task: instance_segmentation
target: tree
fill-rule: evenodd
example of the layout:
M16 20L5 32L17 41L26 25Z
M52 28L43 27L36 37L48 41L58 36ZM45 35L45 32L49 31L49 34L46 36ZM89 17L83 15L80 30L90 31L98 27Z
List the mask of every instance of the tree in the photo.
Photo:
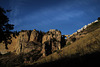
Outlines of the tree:
M100 17L98 17L98 20L100 20Z
M10 10L4 10L4 9L0 7L0 42L4 41L5 45L5 48L8 49L7 44L9 43L8 40L11 40L11 35L10 37L11 31L9 31L14 29L14 25L12 24L7 23L9 22L9 19L6 15L7 12L10 12Z

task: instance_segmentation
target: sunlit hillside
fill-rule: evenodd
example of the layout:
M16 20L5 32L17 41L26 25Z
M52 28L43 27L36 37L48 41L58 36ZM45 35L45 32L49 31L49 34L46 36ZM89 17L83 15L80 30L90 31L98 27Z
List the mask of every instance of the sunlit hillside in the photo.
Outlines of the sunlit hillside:
M99 58L100 54L100 23L95 23L91 25L92 26L87 27L87 29L83 31L87 31L88 33L86 36L78 40L70 45L66 47L66 46L60 50L59 50L56 52L48 56L47 57L37 61L31 64L28 65L30 66L41 66L39 67L44 66L59 66L57 67L61 66L59 67L64 66L62 67L67 66L76 66L74 65L78 66L85 65L90 66L94 65L99 64L98 60L100 60L100 56Z
M69 66L67 67L72 66L92 66L99 65L100 55L100 19L98 22L94 22L89 25L84 29L85 28L81 28L82 30L80 32L74 33L72 35L63 41L62 40L64 40L64 39L61 40L62 43L61 45L66 44L60 49L56 50L50 53L49 52L53 47L54 49L55 44L56 40L59 43L56 39L52 40L49 41L52 43L55 43L51 45L54 45L51 49L49 48L50 49L45 48L47 47L43 48L43 44L45 43L41 43L45 41L45 37L44 39L44 41L43 40L43 36L46 37L47 35L51 35L52 34L49 30L47 33L40 32L41 33L40 35L42 36L38 36L42 39L36 39L39 40L38 42L36 41L19 42L25 44L26 44L26 46L24 45L25 47L22 46L24 51L28 53L20 52L18 53L20 54L16 54L17 49L16 44L13 44L18 41L17 45L19 43L18 38L18 36L20 41L21 37L22 37L25 39L21 39L24 40L29 39L27 35L26 34L26 33L30 33L30 31L23 31L19 33L20 34L15 36L17 37L12 37L12 45L11 43L8 47L10 48L8 50L10 51L11 48L11 51L13 52L8 52L4 54L0 54L0 67L12 67L16 66L21 67L38 67L45 66L43 67L52 66L50 67L54 66L63 67ZM60 32L57 30L50 30L53 31L53 35L55 35L54 32L55 31L60 34L59 36L61 37L61 32ZM34 31L37 35L39 32L39 31L33 30L33 33ZM49 40L47 40L46 43L48 46L48 42ZM45 52L45 56L42 55L44 54L43 49ZM46 50L49 54L47 56L46 52ZM71 40L73 40L73 38L76 39L72 42ZM20 35L25 35L26 39L23 36ZM1 47L3 52L3 50L4 48ZM22 48L19 49L21 50L19 51L22 51ZM31 38L33 38L32 35ZM33 35L32 31L31 32ZM69 45L67 44L70 43ZM57 45L55 48L56 49ZM27 51L30 50L29 52ZM64 41L65 43L63 43ZM49 45L48 47L50 47ZM19 46L20 47L20 44Z

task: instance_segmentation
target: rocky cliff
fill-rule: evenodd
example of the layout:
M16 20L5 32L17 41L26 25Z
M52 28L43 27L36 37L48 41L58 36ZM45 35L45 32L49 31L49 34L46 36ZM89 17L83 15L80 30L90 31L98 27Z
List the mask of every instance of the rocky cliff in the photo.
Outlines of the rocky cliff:
M25 30L21 31L16 35L15 33L11 34L11 43L10 43L7 45L8 49L5 49L5 45L2 41L0 44L0 64L3 64L8 66L10 64L15 65L13 66L11 67L13 67L16 65L20 65L19 66L24 63L26 64L27 63L33 63L34 61L35 63L36 64L38 61L36 60L39 60L40 64L42 60L42 62L54 61L54 58L56 61L56 59L64 57L64 55L67 56L65 55L72 56L70 55L71 53L73 57L75 52L76 56L77 55L82 52L84 53L81 54L86 54L83 51L83 50L87 50L85 52L92 51L92 48L93 50L94 51L95 51L94 49L99 48L100 45L99 44L100 40L99 42L99 38L98 35L99 37L100 25L100 20L97 21L93 22L87 25L86 25L76 32L70 35L62 35L60 31L59 30L51 29L47 32L38 31L34 29L33 31L29 30ZM98 45L99 46L95 46L97 43ZM94 47L93 49L92 46L93 44L94 46ZM0 67L4 67L6 66L2 66ZM89 48L88 50L86 49ZM43 60L44 59L46 60Z
M46 33L39 31L35 30L35 29L32 31L26 30L19 32L19 35L16 35L14 38L13 34L11 34L12 38L11 40L12 40L11 44L8 44L8 49L5 49L5 46L3 42L1 43L0 44L0 53L3 54L10 52L17 53L15 54L27 53L33 50L36 51L34 50L39 50L42 55L42 56L46 56L61 49L63 47L65 46L63 45L69 45L77 40L78 40L83 37L88 33L94 30L99 27L99 23L100 24L99 22L98 24L99 20L97 20L93 22L87 25L86 25L82 28L78 30L76 31L78 32L76 32L71 35L61 35L61 32L59 30L51 29L47 32ZM95 26L97 27L94 27Z
M10 40L12 40L11 44L8 44L8 49L5 49L5 45L2 43L0 43L0 53L3 54L7 53L8 52L12 52L18 54L24 53L28 53L33 50L36 51L34 50L39 50L41 54L42 53L44 57L45 54L45 56L50 54L60 49L61 47L61 32L57 30L53 29L49 31L46 33L41 32L34 29L33 31L26 30L19 32L19 35L14 37L12 35L12 39Z
M61 46L61 32L57 30L53 29L51 30L50 30L43 36L42 41L42 45L43 43L42 47L43 49L42 50L43 56L48 55L58 50L60 50Z

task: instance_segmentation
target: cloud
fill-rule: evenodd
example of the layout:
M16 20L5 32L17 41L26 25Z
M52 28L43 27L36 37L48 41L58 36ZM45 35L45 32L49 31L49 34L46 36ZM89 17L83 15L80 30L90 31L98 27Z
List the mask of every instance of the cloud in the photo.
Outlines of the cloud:
M98 10L98 14L99 16L100 8L99 10L99 6L98 2L96 5L96 2L97 0L96 1L92 0L91 1L87 0L59 0L32 0L28 1L30 0L10 0L12 1L11 4L12 9L11 16L11 21L14 23L15 27L16 30L27 29L35 29L33 28L40 30L42 29L43 31L46 30L50 29L51 28L58 28L63 30L63 32L67 30L71 27L71 33L74 29L74 31L78 29L83 25L88 23L89 20L93 21L91 19L91 17L93 17L97 16L97 13L96 13Z
M54 7L44 8L38 11L34 12L29 12L31 13L27 12L29 13L24 15L26 16L18 17L18 16L20 13L21 8L20 10L19 8L20 4L17 2L16 1L17 5L11 8L15 9L14 10L11 15L15 17L12 19L12 21L17 28L22 27L22 26L25 27L26 26L27 28L27 25L30 26L34 25L35 27L35 28L39 26L43 27L44 26L45 27L51 24L52 25L53 24L64 23L68 23L70 20L72 18L81 16L84 12L82 11L72 10L74 11L70 10L69 9L73 8L73 4L70 4L70 6L66 5L68 4L61 5L61 4L58 6ZM62 22L63 21L65 22Z

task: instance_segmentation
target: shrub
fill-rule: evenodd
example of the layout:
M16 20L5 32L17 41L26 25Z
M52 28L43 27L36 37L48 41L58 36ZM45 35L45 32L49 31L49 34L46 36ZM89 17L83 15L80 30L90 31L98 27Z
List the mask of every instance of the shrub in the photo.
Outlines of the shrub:
M67 46L71 44L69 41L67 44Z
M73 38L71 39L73 43L74 42L76 41L76 38Z
M63 52L61 50L57 50L58 55L60 52Z

